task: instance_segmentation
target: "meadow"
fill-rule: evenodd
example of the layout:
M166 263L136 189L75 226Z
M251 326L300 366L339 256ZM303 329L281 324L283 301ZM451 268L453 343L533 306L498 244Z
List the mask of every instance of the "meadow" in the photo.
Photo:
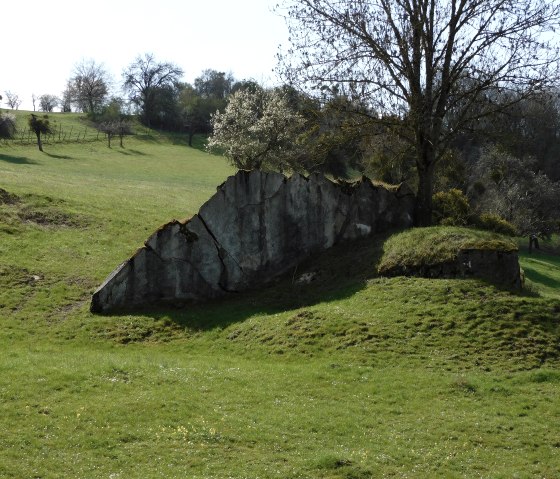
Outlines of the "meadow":
M294 478L357 479L390 477L429 478L559 478L560 474L560 259L552 242L533 254L520 250L527 285L522 293L513 293L476 280L438 280L378 277L375 270L388 235L339 247L309 261L265 288L210 303L108 316L89 313L90 295L116 266L129 257L158 226L171 220L189 218L233 171L223 158L187 146L184 137L143 130L125 140L124 148L91 139L46 142L43 154L30 142L0 143L0 418L0 478ZM82 124L78 115L53 114L52 118L78 130ZM307 286L294 283L295 276L314 270L318 278Z

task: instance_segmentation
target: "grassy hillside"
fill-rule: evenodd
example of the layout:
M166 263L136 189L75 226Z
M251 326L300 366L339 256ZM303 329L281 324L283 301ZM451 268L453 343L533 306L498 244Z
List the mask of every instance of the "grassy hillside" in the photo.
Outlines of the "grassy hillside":
M246 478L494 477L556 477L560 475L560 293L560 263L556 255L521 253L528 289L515 295L479 281L376 277L375 270L388 236L341 247L310 260L267 288L209 304L115 316L93 316L88 310L91 293L118 264L130 256L159 224L192 215L233 170L219 157L186 147L179 137L146 132L126 140L124 149L96 141L47 144L43 155L32 145L0 144L0 214L0 416L0 477ZM318 273L311 285L299 285L295 280L304 272Z

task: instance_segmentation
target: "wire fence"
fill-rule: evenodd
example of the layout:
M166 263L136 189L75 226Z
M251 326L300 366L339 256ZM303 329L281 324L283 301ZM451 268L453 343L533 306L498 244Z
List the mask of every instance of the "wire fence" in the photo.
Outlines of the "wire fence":
M61 125L57 125L50 134L41 134L41 141L45 144L52 144L85 143L101 141L107 141L107 134L95 128L86 127L80 128L76 128L72 126L65 128ZM22 130L18 130L12 138L3 139L2 143L6 145L28 145L37 143L37 138L33 130L26 128Z

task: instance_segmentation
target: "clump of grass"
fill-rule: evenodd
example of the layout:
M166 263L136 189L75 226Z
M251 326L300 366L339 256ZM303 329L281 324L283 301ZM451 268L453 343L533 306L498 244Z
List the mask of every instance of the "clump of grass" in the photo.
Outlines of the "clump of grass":
M422 228L415 228L393 235L384 243L383 254L377 270L381 273L403 266L410 267L437 265L455 260L460 250L469 249L499 250L508 252L517 251L517 246L510 240L495 233L467 228L441 226Z

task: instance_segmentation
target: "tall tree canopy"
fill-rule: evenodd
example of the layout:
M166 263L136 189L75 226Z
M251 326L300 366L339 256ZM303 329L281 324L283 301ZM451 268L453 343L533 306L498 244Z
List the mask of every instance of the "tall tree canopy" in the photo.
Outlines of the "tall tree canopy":
M225 100L232 91L235 80L231 73L220 72L212 69L205 69L200 76L195 79L194 83L194 87L199 96L205 98L213 98Z
M432 197L435 166L456 134L483 115L494 113L508 104L508 94L500 94L498 103L495 93L513 91L512 102L524 98L556 82L559 77L559 52L551 32L560 22L560 4L553 0L286 0L284 4L292 46L286 53L280 55L282 74L293 84L323 92L336 85L349 95L358 97L369 105L371 118L398 116L406 127L398 129L403 139L414 147L418 180L416 222L422 226L431 222Z
M161 103L162 97L167 97L170 89L175 87L183 73L179 67L169 62L158 62L152 54L146 54L143 56L138 56L123 72L123 88L129 95L130 100L137 105L141 113L141 120L148 125L157 120L158 108L158 103Z

